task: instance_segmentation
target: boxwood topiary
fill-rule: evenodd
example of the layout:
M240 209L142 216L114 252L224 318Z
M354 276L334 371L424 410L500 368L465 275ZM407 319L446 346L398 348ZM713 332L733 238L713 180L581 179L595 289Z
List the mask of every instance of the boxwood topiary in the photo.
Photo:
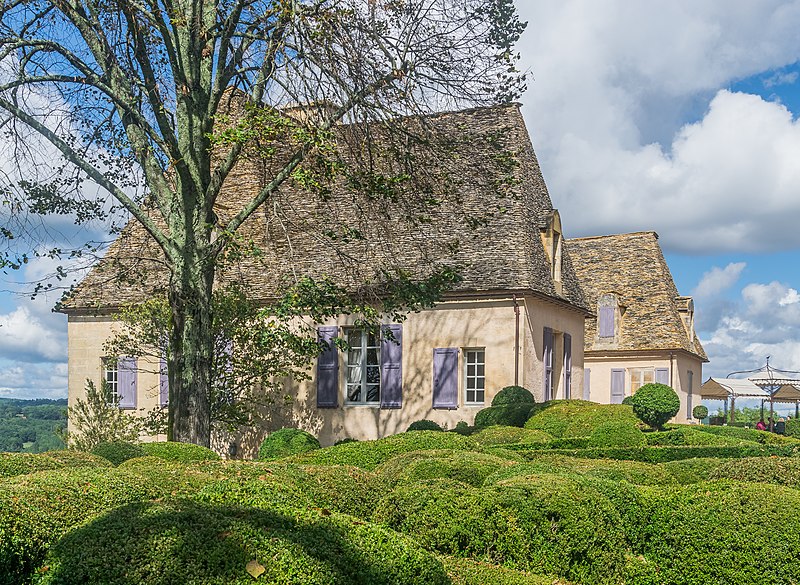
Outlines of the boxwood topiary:
M444 585L450 582L440 561L409 538L352 517L336 514L325 517L316 513L274 509L269 510L207 505L185 501L163 503L142 502L121 507L73 531L52 548L46 560L47 569L37 579L37 585L100 583L108 585L153 585L165 583L208 583L232 585L250 585L256 581L246 568L261 571L257 583L318 583L391 585L397 583Z
M523 427L528 419L530 411L530 404L511 404L503 406L494 406L482 409L475 415L475 426L479 428L483 428L495 425L511 426L516 427Z
M482 429L472 437L481 445L487 446L513 444L521 443L526 444L544 444L550 442L553 438L544 431L499 425L494 425Z
M536 575L531 573L516 570L483 562L478 562L468 559L452 557L442 557L442 561L447 571L453 585L568 585L567 583L551 576Z
M800 419L796 418L786 420L785 429L785 435L791 437L800 438Z
M504 388L497 392L492 401L491 406L505 406L515 404L526 404L533 405L535 401L533 394L528 390L523 387L512 385Z
M698 405L693 408L692 413L693 418L699 420L703 420L708 416L709 412L707 407L703 405Z
M722 462L708 474L710 479L732 479L740 481L774 484L800 488L800 459L784 457L754 457Z
M281 458L316 450L320 448L319 442L314 436L307 432L299 429L289 428L283 428L268 435L261 444L258 455L258 461L267 461Z
M557 400L546 403L533 414L525 424L525 428L541 430L557 438L566 437L589 437L596 428L612 420L628 422L634 425L640 424L629 405L604 405L581 400Z
M698 457L694 458L666 462L658 465L673 476L679 484L688 484L697 483L708 480L711 474L716 468L725 463L726 459L713 458L709 457L705 458Z
M140 445L121 441L114 441L110 442L101 442L91 450L91 454L105 458L113 464L118 465L127 460L132 458L144 456L145 452Z
M436 431L443 432L442 427L437 423L433 421L424 419L411 423L407 429L407 431Z
M657 430L661 430L666 423L677 414L680 408L680 400L676 392L668 385L656 383L650 383L640 387L633 396L632 404L634 414L646 424Z
M498 470L510 466L513 462L491 454L479 453L471 451L432 450L411 452L399 455L378 466L375 471L379 479L392 486L403 483L411 483L438 478L451 479L477 487L482 485L486 477Z
M220 456L212 450L202 446L192 444L169 441L170 442L158 442L142 443L140 446L145 455L153 456L165 460L182 462L215 460L219 460Z
M647 441L644 433L636 426L626 421L609 421L598 426L592 433L589 440L589 447L635 447L644 445Z

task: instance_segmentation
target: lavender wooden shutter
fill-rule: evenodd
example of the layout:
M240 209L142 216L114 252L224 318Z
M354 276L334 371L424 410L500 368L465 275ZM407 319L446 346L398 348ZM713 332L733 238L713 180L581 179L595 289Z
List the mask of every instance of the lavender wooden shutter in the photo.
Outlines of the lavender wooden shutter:
M117 362L118 376L118 380L119 408L132 409L136 408L137 400L137 361L135 357L120 357Z
M317 328L319 340L329 344L328 348L319 355L317 369L317 408L338 408L339 380L339 359L337 346L332 342L338 335L339 328L335 326Z
M572 360L571 335L564 333L564 395L565 399L571 399L571 376Z
M435 348L433 358L433 408L444 409L457 409L458 405L458 348Z
M545 402L553 399L552 393L553 387L553 349L554 337L552 329L545 327L543 337L543 356L544 374L543 391Z
M692 413L693 405L693 371L689 370L687 372L687 411L686 418L691 421L693 417Z
M402 324L393 324L382 326L381 353L381 408L402 408ZM390 332L393 339L387 338L386 332Z
M669 377L669 368L655 368L655 382L661 384L669 385L670 382Z
M625 374L625 369L611 369L611 404L621 404L624 398Z
M162 407L168 405L169 395L168 366L166 358L162 357L160 360L159 373L159 402Z
M614 307L602 306L599 310L599 338L613 338L615 334L614 313L615 311Z
M591 380L590 382L591 374L591 369L585 367L584 372L583 400L589 401L591 396L590 387L591 389Z

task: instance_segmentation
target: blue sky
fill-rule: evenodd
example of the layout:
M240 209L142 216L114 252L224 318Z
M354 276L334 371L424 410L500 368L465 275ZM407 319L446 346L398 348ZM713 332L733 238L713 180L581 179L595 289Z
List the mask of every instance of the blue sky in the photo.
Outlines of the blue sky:
M800 128L800 1L704 0L517 0L518 9L529 26L519 46L523 65L531 71L528 91L522 100L525 119L555 206L560 210L567 237L647 230L657 231L680 293L695 296L700 336L711 358L702 377L761 365L768 354L776 366L800 370L800 273L797 258L800 242ZM66 396L66 317L49 312L57 294L32 300L0 291L0 396ZM38 259L10 280L34 280L53 270L54 263ZM0 290L21 290L9 281L0 284ZM7 168L0 153L0 171Z

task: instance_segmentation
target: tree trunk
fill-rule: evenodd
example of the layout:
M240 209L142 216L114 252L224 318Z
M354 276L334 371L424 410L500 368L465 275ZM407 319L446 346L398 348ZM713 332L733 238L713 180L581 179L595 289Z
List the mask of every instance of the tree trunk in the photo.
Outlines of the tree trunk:
M172 323L170 330L169 373L169 411L168 440L210 446L210 397L213 348L212 316L212 292L214 277L214 262L208 259L182 258L173 268L169 294Z

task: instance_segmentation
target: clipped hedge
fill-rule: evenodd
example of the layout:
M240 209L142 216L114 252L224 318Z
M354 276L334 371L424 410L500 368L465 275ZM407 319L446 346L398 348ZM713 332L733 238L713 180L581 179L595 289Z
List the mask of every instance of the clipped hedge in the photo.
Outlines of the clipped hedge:
M442 557L442 561L453 585L568 585L568 582L549 576L544 576L516 570L473 560L454 557Z
M515 404L524 404L533 405L535 401L533 394L524 387L511 385L503 388L494 396L491 405L492 407L501 406L505 406Z
M598 426L591 434L589 440L589 447L595 448L612 447L637 447L646 444L647 440L644 433L636 426L626 421L609 421Z
M767 445L749 445L727 446L692 446L617 448L557 449L551 449L549 453L583 458L627 460L657 463L694 458L733 458L778 456L787 457L796 456L800 451L797 447L791 446ZM535 446L523 446L513 445L506 448L514 448L515 452L529 459L540 456L543 451Z
M510 478L533 475L542 473L564 475L583 475L613 481L626 481L632 484L641 485L674 485L677 481L668 471L657 465L633 461L584 459L555 455L542 455L529 462L511 466L496 471L486 479L485 485L497 483Z
M670 461L660 464L661 467L672 475L679 484L691 484L709 480L711 474L716 468L725 463L726 459L712 458L694 458Z
M690 427L695 433L701 433L710 434L752 442L770 445L785 445L798 444L797 439L780 435L766 431L762 431L755 429L750 429L732 426L720 426L694 425ZM679 428L688 428L684 425L670 425Z
M73 531L53 547L45 562L49 569L38 575L37 585L100 583L107 585L160 585L164 583L199 583L235 585L249 585L255 582L327 584L448 584L449 580L440 561L411 540L380 527L343 515L334 514L326 517L310 513L206 505L185 501L166 503L137 503L121 507ZM256 581L247 571L248 563L252 570L264 571Z
M528 419L532 404L510 404L502 406L492 406L481 410L476 414L474 423L475 427L484 428L497 425L517 427L523 427Z
M498 470L513 465L513 462L495 455L470 451L433 450L412 452L399 455L379 465L375 470L376 475L390 486L413 483L438 478L450 479L474 486L481 486L486 478Z
M111 465L107 459L79 451L65 450L58 450L38 454L28 453L10 453L0 452L0 478L17 476L40 471L67 468L86 468L107 467Z
M649 433L646 436L648 444L652 446L679 446L683 445L696 446L729 445L755 445L760 444L755 441L739 436L728 435L704 432L689 426L680 426L668 430ZM736 431L746 431L746 429L732 429Z
M723 462L709 473L709 479L731 479L740 481L775 484L796 488L800 488L800 459L783 457L755 457Z
M141 457L146 454L140 445L122 441L113 441L111 442L103 442L94 447L91 452L94 455L105 458L114 465L118 465L126 460L137 457Z
M680 400L676 392L669 385L658 383L649 383L640 387L633 396L631 402L634 414L646 424L657 430L661 430L665 424L677 414L680 408Z
M284 428L277 431L270 433L262 442L259 449L258 456L258 461L269 461L316 450L320 448L320 443L314 436L307 432L300 429L288 428Z
M525 444L545 444L551 441L553 437L542 431L508 426L494 425L482 429L471 437L478 443L483 446L504 445L520 443Z
M481 488L471 488L450 480L435 480L399 487L382 499L372 519L411 536L424 547L449 555L466 557L495 564L506 564L523 570L559 576L588 585L618 581L624 564L625 539L620 516L607 498L597 491L571 478L547 474L506 480L500 484Z
M372 441L363 441L342 444L313 451L299 455L293 458L294 462L313 465L349 465L372 471L376 466L402 453L421 450L443 449L462 450L479 450L477 443L470 438L456 433L442 433L434 431L413 431L395 435Z
M442 432L443 430L441 426L437 423L433 421L426 419L421 419L423 420L416 421L410 424L406 431L422 431L426 430L431 431L437 431Z
M4 480L0 492L0 585L14 585L23 584L40 564L48 547L73 527L103 512L133 501L148 500L168 495L168 489L155 480L117 469L99 468L95 469L51 470Z
M535 411L525 424L525 428L544 431L556 438L567 437L589 437L599 426L612 421L629 423L635 426L639 424L638 419L634 416L632 408L626 405L603 405L581 400L555 400L536 406Z
M140 446L145 455L150 456L169 461L184 462L214 460L221 460L220 456L212 450L202 446L191 444L171 441L169 442L158 442L142 443Z
M789 437L800 438L800 419L793 418L786 421L785 428L785 435Z
M800 548L800 517L796 512L800 504L800 491L780 486L718 481L692 485L677 489L641 488L648 520L639 534L632 535L633 552L624 582L629 585L651 585L655 583L669 583L673 585L704 585L710 583L724 583L730 585L751 585L755 583L800 583L800 565L797 561L797 552Z

